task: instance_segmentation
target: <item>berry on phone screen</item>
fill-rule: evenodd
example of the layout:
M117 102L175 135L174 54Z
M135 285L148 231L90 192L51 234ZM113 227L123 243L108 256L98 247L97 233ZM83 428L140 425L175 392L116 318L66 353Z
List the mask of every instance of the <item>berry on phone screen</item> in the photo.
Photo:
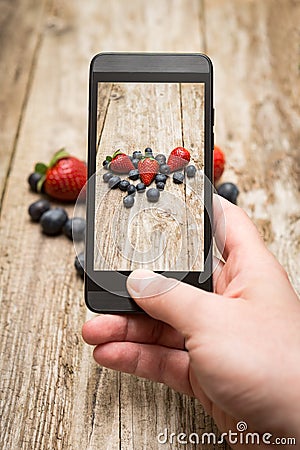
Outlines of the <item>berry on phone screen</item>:
M196 171L196 167L193 165L187 165L189 166L185 167L185 172L188 178L192 178L195 177Z
M155 156L155 158L158 162L160 165L165 164L166 164L166 156L162 154L159 154Z
M118 176L114 176L112 177L108 180L108 184L109 188L113 189L117 189L120 182L121 182L121 178Z
M171 169L169 165L165 164L161 164L163 165L160 165L159 169L160 173L168 175L171 173Z
M128 195L135 195L136 193L136 187L132 184L131 184L127 187L127 191Z
M112 179L113 175L111 172L107 172L103 174L103 178L102 176L104 182L108 182L111 177Z
M155 176L155 183L161 182L166 183L168 177L167 176L167 175L159 173Z
M173 182L176 184L182 184L184 180L184 174L182 172L176 171L178 172L174 172L173 177Z
M129 179L133 180L134 181L138 179L139 177L139 171L138 169L134 169L130 171L128 175Z
M189 163L190 159L190 154L189 152L186 148L182 147L175 147L177 148L173 149L168 158L167 164L170 166L171 172L174 172L182 169Z
M136 189L138 193L140 193L145 192L146 188L146 185L145 184L141 182L142 183L138 183L136 186Z
M135 199L134 200L134 195L128 195L123 198L123 203L126 209L127 208L131 208L133 206Z
M130 184L129 181L125 180L121 180L118 186L120 190L125 192Z
M158 201L160 196L160 193L158 189L154 188L151 188L147 190L146 195L149 202L153 202L153 203Z
M137 159L140 160L143 156L141 151L134 151L132 157L133 155L133 159Z
M141 159L135 158L132 159L132 163L135 169L136 168L138 167L138 164L140 160Z
M156 185L157 189L161 191L164 190L165 186L165 183L160 181L156 183Z

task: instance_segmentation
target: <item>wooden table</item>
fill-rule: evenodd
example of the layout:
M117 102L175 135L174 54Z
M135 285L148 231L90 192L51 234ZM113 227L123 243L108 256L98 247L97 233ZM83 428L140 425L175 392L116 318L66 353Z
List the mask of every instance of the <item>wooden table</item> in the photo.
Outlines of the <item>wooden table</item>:
M0 78L0 126L1 266L1 319L0 362L1 422L0 447L11 450L32 449L131 449L184 448L179 444L158 445L157 434L168 428L169 432L203 433L216 429L197 401L176 393L166 387L99 367L92 360L92 350L81 341L80 329L88 314L84 304L82 286L73 269L74 249L65 237L45 238L28 217L27 206L38 197L28 190L26 179L37 160L48 161L54 151L63 146L83 159L86 152L88 62L98 51L203 51L211 56L215 69L216 142L225 149L228 164L222 180L237 182L240 192L239 203L254 220L268 245L286 268L295 287L299 292L300 202L299 184L300 74L299 70L300 2L293 0L199 0L107 1L17 0L13 2L2 0L0 4L1 67Z

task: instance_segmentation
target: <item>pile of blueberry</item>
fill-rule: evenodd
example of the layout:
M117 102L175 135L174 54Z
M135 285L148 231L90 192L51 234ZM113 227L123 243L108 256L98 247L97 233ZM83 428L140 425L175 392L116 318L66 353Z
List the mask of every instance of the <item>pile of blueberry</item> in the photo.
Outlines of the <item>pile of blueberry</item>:
M160 197L160 192L164 190L168 179L171 175L171 169L166 160L166 156L162 154L158 154L154 157L152 149L147 147L143 155L141 151L134 151L130 159L135 168L128 173L128 179L124 179L110 171L109 161L105 160L103 162L103 168L109 171L103 174L103 181L108 184L110 189L119 189L127 194L123 199L123 204L125 208L131 208L134 204L136 193L144 193L146 190L146 195L148 202L157 203ZM153 180L155 183L156 187L149 187L144 183L142 182L138 168L139 161L145 156L146 157L154 158L159 163L159 172L155 175ZM172 174L172 179L175 184L182 184L186 175L189 179L195 177L196 171L196 167L193 165L188 165L181 170L177 171ZM134 185L135 180L139 182Z
M84 240L86 223L85 219L79 217L69 218L67 213L64 208L59 207L51 208L50 202L45 199L40 199L29 206L28 211L32 221L40 223L43 233L49 236L57 236L62 233L69 239L76 242L80 242ZM83 278L84 270L84 254L82 251L75 259L75 267L80 276Z

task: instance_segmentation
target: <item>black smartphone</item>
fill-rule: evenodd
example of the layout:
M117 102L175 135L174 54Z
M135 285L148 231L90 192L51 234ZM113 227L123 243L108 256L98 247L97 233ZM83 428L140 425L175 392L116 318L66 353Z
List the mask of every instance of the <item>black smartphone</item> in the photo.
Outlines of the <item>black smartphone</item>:
M214 118L213 99L213 74L212 63L205 54L103 53L92 58L90 68L87 208L86 212L87 224L85 258L85 297L88 308L97 313L131 313L142 311L130 297L126 288L126 280L131 271L138 268L148 269L210 291L212 290L212 159L214 142L213 127Z

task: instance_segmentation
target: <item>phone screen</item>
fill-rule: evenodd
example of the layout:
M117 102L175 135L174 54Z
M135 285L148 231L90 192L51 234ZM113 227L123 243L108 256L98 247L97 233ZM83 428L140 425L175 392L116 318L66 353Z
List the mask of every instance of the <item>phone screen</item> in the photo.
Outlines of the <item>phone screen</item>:
M204 113L205 83L200 83L100 82L97 91L96 162L95 185L94 248L94 271L130 271L141 268L157 271L204 271ZM111 177L119 177L114 184ZM113 159L108 165L107 156ZM116 162L122 153L122 161ZM123 161L126 168L120 169Z

